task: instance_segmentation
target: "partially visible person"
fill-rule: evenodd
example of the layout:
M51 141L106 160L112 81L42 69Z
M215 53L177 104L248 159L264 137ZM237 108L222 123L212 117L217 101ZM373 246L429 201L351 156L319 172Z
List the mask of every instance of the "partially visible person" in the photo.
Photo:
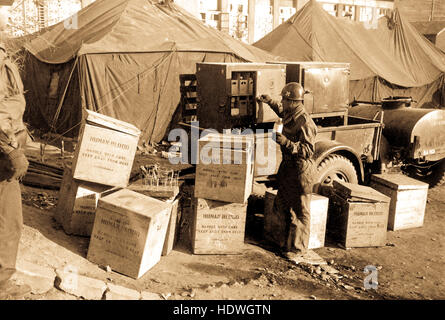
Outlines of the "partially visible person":
M30 292L30 287L26 285L18 286L10 280L15 271L19 243L23 225L21 191L19 182L27 172L28 162L22 149L26 143L28 134L22 118L24 113L26 104L23 92L23 85L17 67L8 57L4 44L0 43L0 300L11 299L19 299Z

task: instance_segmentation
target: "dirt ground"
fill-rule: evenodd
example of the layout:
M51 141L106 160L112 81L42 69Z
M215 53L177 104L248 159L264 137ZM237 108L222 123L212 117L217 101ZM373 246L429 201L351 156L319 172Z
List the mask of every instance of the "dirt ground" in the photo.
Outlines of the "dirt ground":
M79 274L141 291L146 291L159 294L161 300L328 300L372 300L405 299L425 300L445 298L444 264L445 260L444 236L445 224L445 186L429 190L424 227L387 233L387 246L378 248L357 248L346 250L333 243L326 243L326 247L314 250L339 272L329 273L319 267L292 264L284 259L262 237L262 210L260 197L248 211L245 244L240 255L195 255L191 253L189 240L183 231L172 253L166 256L140 279L135 280L115 272L109 272L86 260L89 238L67 235L53 217L58 195L58 190L46 190L22 186L24 223L24 229L19 250L18 263L27 262L54 269L62 269L67 266L75 266ZM82 299L53 288L44 294L25 296L29 300L69 300ZM377 267L378 289L364 289L364 279L369 275L363 271L368 264Z

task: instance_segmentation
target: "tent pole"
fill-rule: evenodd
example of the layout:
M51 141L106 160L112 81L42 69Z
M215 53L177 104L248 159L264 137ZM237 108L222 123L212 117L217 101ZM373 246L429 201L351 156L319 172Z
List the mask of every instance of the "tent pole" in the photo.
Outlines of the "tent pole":
M62 96L52 122L51 125L51 130L55 133L56 133L56 129L55 126L60 114L62 106L66 96L67 91L73 75L75 69L77 65L78 59L78 57L77 56L71 71L66 85Z

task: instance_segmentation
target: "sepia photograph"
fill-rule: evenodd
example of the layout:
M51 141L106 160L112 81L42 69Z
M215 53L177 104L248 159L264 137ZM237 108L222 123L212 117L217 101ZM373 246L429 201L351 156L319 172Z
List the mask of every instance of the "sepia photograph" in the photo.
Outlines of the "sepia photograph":
M168 319L229 317L274 318L309 303L312 309L327 302L437 301L445 299L445 12L445 0L0 0L0 306L26 301L138 301L144 313L148 305Z

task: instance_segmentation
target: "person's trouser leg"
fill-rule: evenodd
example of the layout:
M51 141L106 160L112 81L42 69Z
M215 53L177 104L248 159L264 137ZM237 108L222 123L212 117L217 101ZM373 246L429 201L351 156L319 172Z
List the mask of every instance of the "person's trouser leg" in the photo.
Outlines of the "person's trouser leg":
M11 278L15 271L16 262L23 221L22 212L21 193L20 186L18 181L6 182L8 181L0 181L0 286L6 283Z
M297 212L291 209L291 221L290 228L292 231L292 239L293 250L301 251L303 253L307 252L309 242L310 232L310 208L311 194L300 194L301 209Z
M305 171L298 173L298 177L295 188L296 189L295 200L294 204L291 208L290 213L290 224L289 241L292 247L292 251L298 251L305 253L308 249L310 234L310 208L312 191L313 183L312 185L313 173L313 166L308 166Z

